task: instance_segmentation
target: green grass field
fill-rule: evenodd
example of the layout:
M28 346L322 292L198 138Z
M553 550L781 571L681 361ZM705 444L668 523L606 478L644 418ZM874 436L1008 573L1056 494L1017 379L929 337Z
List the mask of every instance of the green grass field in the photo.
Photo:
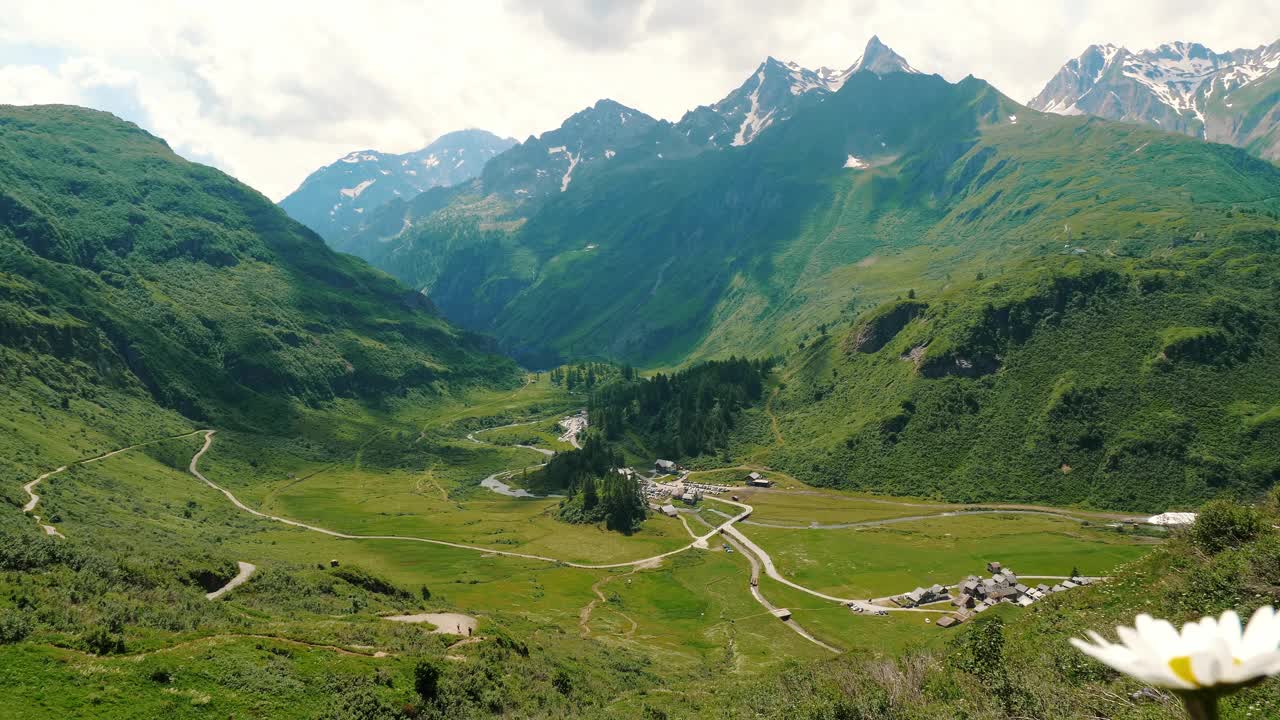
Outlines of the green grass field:
M1149 549L1153 540L1120 534L1110 529L1082 526L1079 522L1044 515L984 514L937 518L873 527L831 530L792 530L743 526L744 533L770 552L780 572L797 583L840 597L867 598L895 594L936 583L952 585L970 574L984 574L987 561L999 561L1022 575L1069 575L1073 567L1088 575L1106 575L1124 563L1139 557Z

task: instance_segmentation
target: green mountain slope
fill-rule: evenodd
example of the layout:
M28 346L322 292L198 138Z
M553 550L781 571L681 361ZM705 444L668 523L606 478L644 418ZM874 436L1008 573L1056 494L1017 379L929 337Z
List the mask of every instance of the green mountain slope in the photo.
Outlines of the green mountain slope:
M537 206L516 211L480 186L434 196L400 239L370 259L427 291L449 318L496 335L508 350L538 365L564 357L602 356L651 365L676 364L689 358L781 352L823 326L845 320L913 287L940 289L953 277L1060 250L1066 244L1093 252L1136 252L1153 239L1231 234L1231 207L1280 208L1280 170L1241 151L1119 123L1041 114L1018 105L978 79L952 84L935 75L854 73L837 93L803 102L792 117L744 147L635 161L599 169Z
M1280 286L1280 225L1272 215L1240 212L1244 218L1231 241L1170 239L1142 258L1053 256L1027 262L995 277L888 303L841 330L819 337L787 362L783 386L769 405L782 440L771 433L769 418L761 414L741 437L744 447L757 446L760 457L811 483L974 501L1031 501L1160 512L1224 494L1252 497L1280 481L1280 428L1276 400L1280 395L1280 316L1274 299Z
M255 191L212 169L180 159L164 142L105 113L64 106L2 107L0 113L0 372L11 387L35 381L55 390L64 400L115 391L153 401L193 418L228 422L250 412L265 419L281 401L316 403L339 397L388 397L416 388L439 390L450 384L514 382L514 365L492 353L491 342L450 327L424 298L359 260L335 253Z

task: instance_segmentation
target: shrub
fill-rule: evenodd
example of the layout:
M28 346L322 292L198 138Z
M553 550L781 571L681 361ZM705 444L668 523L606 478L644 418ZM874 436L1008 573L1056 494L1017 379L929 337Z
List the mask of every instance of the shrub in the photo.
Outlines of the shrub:
M424 702L433 702L438 698L441 669L437 663L431 660L423 659L418 662L414 669L414 684L415 690Z
M1231 547L1237 547L1254 539L1264 530L1265 526L1262 516L1257 508L1243 505L1227 500L1218 500L1205 504L1190 531L1191 539L1196 545L1207 553L1214 554Z
M97 626L85 633L82 638L85 645L90 652L97 655L119 654L125 652L125 642L121 635L101 626Z
M7 644L16 643L24 639L30 634L32 626L27 614L16 610L2 610L0 614L0 644Z
M377 576L357 566L346 566L333 569L333 574L352 585L373 593L396 598L407 599L411 597L410 592L383 578Z

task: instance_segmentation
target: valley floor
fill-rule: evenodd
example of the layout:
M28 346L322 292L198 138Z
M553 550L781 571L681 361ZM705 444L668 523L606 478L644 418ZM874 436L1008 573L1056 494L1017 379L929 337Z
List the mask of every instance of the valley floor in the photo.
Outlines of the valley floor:
M28 484L27 513L60 518L55 533L82 540L117 536L126 526L122 511L140 519L139 536L172 532L200 534L219 524L217 551L241 564L241 575L208 596L232 601L254 590L253 568L305 563L353 565L399 585L432 587L434 603L518 625L548 625L659 657L672 667L698 667L731 646L753 671L790 657L814 657L854 649L884 650L938 641L931 619L943 617L951 607L900 608L888 598L933 583L951 586L995 560L1034 576L1108 575L1158 541L1113 527L1124 515L1028 506L967 506L812 489L779 472L775 488L735 488L735 499L711 496L672 519L656 513L632 536L556 521L557 498L513 497L493 492L483 481L500 478L518 487L522 475L576 440L554 427L573 401L541 383L501 396L487 396L468 407L435 408L416 433L384 430L363 439L346 459L317 461L298 449L241 433L200 430L159 442L177 444L190 462L159 462L141 451L155 443L136 443L39 476L43 498ZM722 482L743 473L726 469L692 474L690 480ZM177 507L197 508L199 517L174 518ZM532 413L535 418L497 424L493 419ZM774 618L777 607L792 611L786 623ZM547 404L565 408L546 415ZM359 653L355 645L330 644Z

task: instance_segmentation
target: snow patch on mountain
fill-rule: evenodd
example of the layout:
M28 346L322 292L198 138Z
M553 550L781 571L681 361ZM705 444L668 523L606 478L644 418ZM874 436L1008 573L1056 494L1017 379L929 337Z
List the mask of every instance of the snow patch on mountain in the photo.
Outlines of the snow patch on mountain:
M742 146L754 139L759 132L769 125L774 111L770 110L762 118L759 113L760 109L759 96L765 80L765 73L762 68L756 75L757 85L754 91L749 96L750 106L731 144L733 146Z
M344 188L340 190L340 194L345 197L352 198L356 198L375 182L372 178L359 183L355 186L350 188Z

